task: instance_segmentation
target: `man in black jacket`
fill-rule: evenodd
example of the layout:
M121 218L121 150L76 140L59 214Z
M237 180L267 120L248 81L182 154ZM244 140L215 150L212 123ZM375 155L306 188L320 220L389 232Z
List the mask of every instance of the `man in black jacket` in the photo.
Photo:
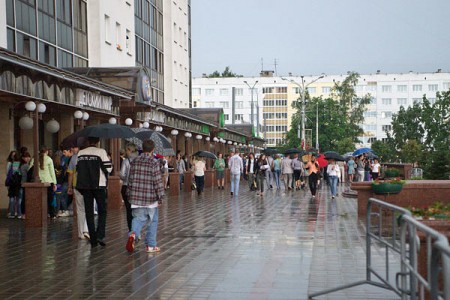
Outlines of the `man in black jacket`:
M96 247L99 243L102 247L106 245L104 241L105 236L106 216L106 198L107 176L112 170L112 164L105 150L96 146L99 142L99 138L93 137L88 137L89 147L79 151L77 161L77 188L84 198L86 217L90 238L91 246ZM98 208L98 225L96 230L94 216L94 199L96 200Z

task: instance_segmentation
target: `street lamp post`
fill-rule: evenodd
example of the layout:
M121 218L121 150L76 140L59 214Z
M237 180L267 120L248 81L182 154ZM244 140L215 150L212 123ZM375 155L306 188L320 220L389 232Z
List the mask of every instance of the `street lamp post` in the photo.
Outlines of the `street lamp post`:
M304 76L301 76L302 83L300 84L291 79L286 79L288 78L281 77L282 80L288 81L298 86L300 90L301 99L301 103L302 107L301 108L301 137L300 135L300 126L298 126L298 136L299 140L301 138L301 145L303 150L305 150L306 146L305 135L305 105L306 107L305 98L305 89L310 85L315 82L324 77L324 75L322 75L305 85L304 78ZM317 136L316 138L316 144L318 143ZM316 127L316 135L318 129Z
M253 128L254 126L254 109L253 92L254 88L258 82L258 80L257 79L253 85L254 86L250 86L250 84L246 81L243 82L249 87L249 88L251 92L251 123Z

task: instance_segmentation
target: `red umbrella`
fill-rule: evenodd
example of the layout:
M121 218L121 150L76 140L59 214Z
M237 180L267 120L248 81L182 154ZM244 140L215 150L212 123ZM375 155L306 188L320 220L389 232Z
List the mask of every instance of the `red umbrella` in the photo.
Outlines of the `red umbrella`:
M317 163L318 161L319 167L323 168L327 166L328 164L328 162L325 158L324 154L320 154L316 159Z

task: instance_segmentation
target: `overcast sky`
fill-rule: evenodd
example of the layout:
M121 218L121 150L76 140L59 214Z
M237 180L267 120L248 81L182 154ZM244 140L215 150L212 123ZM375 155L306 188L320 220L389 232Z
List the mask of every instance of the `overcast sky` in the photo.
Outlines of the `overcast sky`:
M194 77L198 77L205 73L209 74L216 70L221 71L229 65L233 72L246 76L258 76L263 58L264 70L275 70L274 59L278 60L276 70L279 75L287 75L290 71L295 75L344 74L348 71L355 71L361 74L375 73L378 69L385 73L398 73L411 71L422 72L434 72L439 68L450 73L450 0L192 0L192 69Z

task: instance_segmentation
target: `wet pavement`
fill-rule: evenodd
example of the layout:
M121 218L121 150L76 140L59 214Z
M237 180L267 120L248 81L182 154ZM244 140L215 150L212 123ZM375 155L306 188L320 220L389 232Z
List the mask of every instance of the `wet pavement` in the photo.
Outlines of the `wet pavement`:
M332 201L328 187L321 188L316 199L311 198L309 191L285 191L268 190L262 198L248 190L246 183L242 182L239 196L230 196L229 190L208 189L199 197L195 193L166 198L159 215L158 242L161 252L156 254L146 254L144 242L138 243L135 251L131 256L125 249L127 234L125 211L108 211L106 246L91 249L89 243L77 239L73 217L63 217L49 223L48 229L25 229L23 221L16 219L6 219L4 210L0 219L0 299L50 298L55 299L297 299L308 299L308 294L363 279L365 275L365 250L364 231L357 219L356 199L339 196ZM391 291L365 285L316 298L321 299L398 299ZM383 254L374 250L374 264L383 264Z

